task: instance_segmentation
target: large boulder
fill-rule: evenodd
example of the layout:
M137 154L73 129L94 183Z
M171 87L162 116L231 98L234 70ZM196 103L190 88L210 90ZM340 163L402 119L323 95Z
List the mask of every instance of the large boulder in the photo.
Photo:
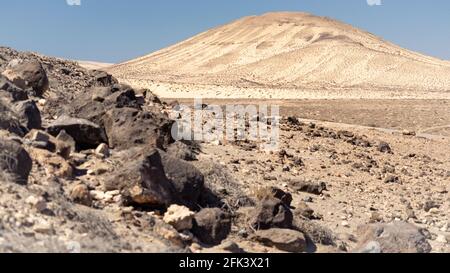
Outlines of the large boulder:
M125 107L127 108L115 108L108 111L104 117L103 121L109 141L109 146L120 150L127 149L135 146L142 145L159 148L163 148L172 142L171 129L173 122L169 120L166 116L158 111L142 111L138 109Z
M291 228L293 223L293 215L289 207L282 201L278 199L274 198L267 198L262 200L253 211L250 217L250 223L253 228L257 230L263 229L262 230L274 228Z
M193 234L202 242L209 245L216 245L220 244L223 240L227 238L231 230L231 218L229 214L217 208L207 208L202 210L195 215L194 222L194 226L192 230Z
M110 90L114 93L107 97L106 97L104 103L105 101L106 106L110 106L113 105L117 108L125 108L123 107L133 108L141 110L141 108L145 102L143 97L142 99L137 97L135 91L130 87L121 85L117 87L117 91L115 91L114 87Z
M195 151L195 147L192 147L195 145L190 145L184 142L178 141L177 142L170 144L167 149L167 153L169 154L173 157L187 161L193 161L197 159L197 152Z
M22 61L12 60L9 65L7 69L2 73L5 77L13 83L20 88L28 90L35 96L42 96L49 86L49 82L45 71L41 63L37 60Z
M275 187L272 187L271 190L274 198L278 199L283 202L286 206L291 207L291 206L293 199L292 194L289 193L284 191L279 188Z
M32 167L32 160L27 152L21 145L14 141L4 138L0 138L0 180L11 180L16 183L25 185L28 181L28 177L31 171Z
M10 97L12 101L16 101L27 100L28 96L26 91L18 87L11 82L5 77L2 75L0 75L0 92L4 92L8 94Z
M122 190L124 198L129 204L134 205L154 207L167 207L173 204L178 204L186 206L193 210L197 210L201 193L204 192L204 182L203 177L199 171L189 163L170 157L163 152L155 149L148 152L135 148L128 151L121 156L127 160L117 171L113 178L105 182L105 190Z
M162 160L164 168L165 174L173 184L178 195L184 203L188 207L196 209L196 207L199 202L200 196L204 189L204 177L202 173L196 168L191 164L187 162L173 157L165 153L162 153Z
M118 83L118 80L113 77L112 75L107 73L103 71L93 71L95 81L97 85L102 86L111 86Z
M103 143L107 142L107 139L104 130L98 125L94 123L87 120L77 118L73 118L68 116L62 116L48 126L48 131L51 135L56 136L63 130L74 139L77 145L77 149L80 150L94 148Z
M10 108L6 102L1 99L0 100L0 129L1 129L5 130L22 137L23 136L27 133L27 129L23 127L20 121L20 119L14 111Z
M133 89L128 86L120 84L116 84L112 86L104 87L95 86L86 90L86 92L75 97L71 104L64 107L60 112L63 113L80 118L86 119L103 127L103 117L110 109L128 107L135 108L140 110L143 103L137 98Z
M101 126L103 125L103 117L106 113L107 109L102 102L90 100L84 100L78 99L66 107L66 110L61 112L71 116L73 116L90 121Z
M283 251L296 253L305 252L307 247L306 239L304 234L298 231L287 229L278 229L274 229L264 230L260 230L256 231L252 238L253 240L258 242L266 246L270 247L274 247L278 249Z
M113 190L118 189L122 191L122 194L126 203L132 205L154 207L167 207L176 202L176 196L174 187L170 180L166 176L160 154L156 149L148 153L147 156L136 159L128 159L130 162L126 162L115 177L105 184L105 190Z
M102 102L104 102L106 98L112 94L112 88L110 87L102 87L94 86L96 87L92 87L89 91L89 95L90 93L92 95L90 99L93 101ZM87 99L89 99L89 97L84 98Z
M30 130L35 129L40 129L42 126L41 114L35 102L31 100L26 100L28 101L21 101L16 103L13 108L15 112L19 118L21 123Z
M423 230L411 224L403 222L392 222L394 223L384 224L380 223L361 226L357 229L358 239L358 245L355 252L382 253L428 253L431 251L431 247L427 240Z

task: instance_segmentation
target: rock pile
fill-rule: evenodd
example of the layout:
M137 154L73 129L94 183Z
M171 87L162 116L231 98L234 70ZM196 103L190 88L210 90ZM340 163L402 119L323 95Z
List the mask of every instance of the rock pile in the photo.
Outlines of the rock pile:
M93 213L109 214L105 208L118 211L123 222L143 221L143 213L157 212L143 225L150 225L147 233L166 241L167 247L186 248L186 243L195 239L204 244L215 245L226 239L231 230L231 217L227 210L215 206L220 204L212 191L205 187L205 179L201 171L188 162L196 159L195 153L188 144L174 141L171 136L172 122L164 111L165 105L147 90L135 90L128 86L119 84L115 78L104 72L83 70L72 63L28 53L21 53L1 47L0 78L0 187L11 183L19 185L34 185L44 191L46 197L36 199L40 211L47 211L46 217L34 222L30 231L52 237L62 231L57 228L58 214L47 205L48 201L78 204ZM47 181L54 181L60 185L60 189L52 188L53 183ZM16 188L21 192L27 192L28 188ZM161 219L156 215L160 213L165 216ZM151 227L151 221L158 223Z

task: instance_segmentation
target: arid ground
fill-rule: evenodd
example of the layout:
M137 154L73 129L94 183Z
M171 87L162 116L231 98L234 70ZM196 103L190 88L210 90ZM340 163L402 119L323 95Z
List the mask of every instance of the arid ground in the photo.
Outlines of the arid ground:
M397 220L409 221L433 231L435 238L433 245L438 252L449 252L449 247L442 238L448 238L449 201L450 163L450 110L449 100L304 100L212 100L205 99L202 103L226 106L227 104L240 105L257 104L279 105L282 117L298 117L306 125L300 130L293 130L282 126L281 149L285 149L291 157L302 157L305 166L288 168L290 160L275 160L263 153L229 145L209 145L204 151L204 158L219 158L227 168L237 176L244 189L251 194L255 187L281 186L294 194L294 201L299 207L303 207L302 202L312 196L313 200L308 205L321 216L317 222L344 236L346 244L352 245L351 236L359 226L371 222L389 222ZM330 191L319 196L297 192L291 182L297 180L326 181ZM329 130L334 132L347 131L360 136L372 143L371 147L359 147L353 143L345 141L337 141L329 135ZM430 199L439 198L445 205L434 213L425 212L423 203ZM389 143L393 153L385 154L377 150L377 145L383 142ZM402 182L392 184L385 181L393 176ZM193 99L181 99L180 104L189 105L193 103ZM416 211L415 220L410 219L412 211Z
M175 45L143 57L113 66L90 62L79 63L0 47L0 252L295 252L361 252L366 253L409 252L450 252L450 62L430 57L401 48L369 33L334 20L303 13L271 13L245 18L211 30ZM177 111L179 104L192 104L195 97L204 97L203 122L212 120L207 105L250 104L280 105L280 145L276 151L261 150L264 140L201 141L175 140L171 130L176 118L191 118ZM251 118L262 126L260 116Z

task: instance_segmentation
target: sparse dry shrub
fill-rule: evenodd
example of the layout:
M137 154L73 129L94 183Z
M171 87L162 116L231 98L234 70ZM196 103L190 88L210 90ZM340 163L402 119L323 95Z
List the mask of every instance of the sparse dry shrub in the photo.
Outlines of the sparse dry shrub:
M13 176L12 171L16 169L18 163L16 159L7 152L7 150L0 150L0 181L6 181L6 182L15 180Z
M257 200L263 200L275 197L275 194L272 188L267 186L261 186L257 185L259 186L254 186L251 190L252 197L253 197Z

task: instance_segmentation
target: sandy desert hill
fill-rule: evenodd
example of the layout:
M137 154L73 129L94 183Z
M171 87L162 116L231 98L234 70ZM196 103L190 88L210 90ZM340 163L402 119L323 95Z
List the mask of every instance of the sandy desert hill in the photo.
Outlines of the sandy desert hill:
M90 61L77 60L78 65L88 70L103 70L113 65L112 63L106 63L102 62Z
M227 25L211 29L192 38L146 56L113 66L108 70L121 80L133 82L133 80L183 84L205 84L239 87L283 88L307 88L317 90L405 90L426 92L431 91L445 92L450 90L450 62L427 56L401 48L376 36L330 18L320 17L305 13L279 12L243 18Z

